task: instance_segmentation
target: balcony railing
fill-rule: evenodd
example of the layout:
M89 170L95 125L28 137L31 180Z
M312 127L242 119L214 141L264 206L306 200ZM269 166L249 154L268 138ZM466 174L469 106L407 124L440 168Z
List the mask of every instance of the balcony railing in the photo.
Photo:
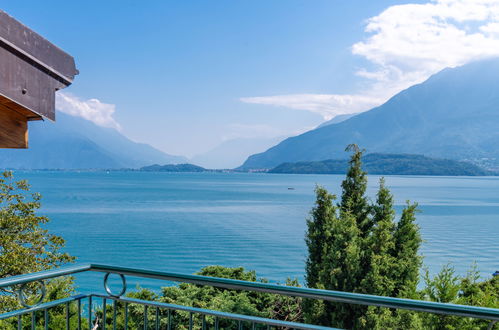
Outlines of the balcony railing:
M130 306L141 306L142 312L141 329L177 329L180 324L174 324L174 313L182 312L188 314L188 324L181 325L189 329L208 329L208 325L217 329L222 328L221 322L232 321L230 329L265 329L276 328L299 329L333 329L326 327L257 317L145 300L131 298L124 295L127 289L125 276L130 276L196 284L228 289L262 292L290 296L337 302L393 308L432 313L490 320L490 329L499 319L499 309L396 298L335 291L322 290L219 278L156 271L96 264L77 265L35 273L11 277L0 280L0 288L19 287L18 292L19 300L25 308L0 314L0 320L13 319L19 329L36 328L38 323L43 323L45 329L51 329L49 311L54 308L59 308L65 315L65 325L60 327L70 329L72 325L78 329L92 329L117 328L117 314L122 315L122 327L129 329ZM84 272L104 272L104 294L94 293L74 296L49 302L43 302L45 287L44 281L48 279L75 274ZM32 306L27 305L24 289L28 283L38 282L41 286L41 300ZM120 292L112 292L108 284L109 274L116 274L121 278L122 286ZM97 305L101 309L93 309Z

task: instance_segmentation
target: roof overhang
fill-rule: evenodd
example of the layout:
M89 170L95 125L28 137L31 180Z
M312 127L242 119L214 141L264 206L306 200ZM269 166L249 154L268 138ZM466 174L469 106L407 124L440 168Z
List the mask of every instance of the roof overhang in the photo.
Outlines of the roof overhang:
M0 10L0 147L7 148L27 148L28 142L27 127L27 121L47 119L55 120L55 92L68 86L73 82L74 77L78 74L73 57L68 54L4 12Z

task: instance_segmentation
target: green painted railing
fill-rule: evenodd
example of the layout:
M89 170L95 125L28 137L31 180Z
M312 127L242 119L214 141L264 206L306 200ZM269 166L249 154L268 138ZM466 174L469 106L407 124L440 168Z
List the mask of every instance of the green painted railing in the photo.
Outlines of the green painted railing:
M57 306L66 306L66 328L69 329L70 304L77 304L77 319L78 329L82 329L82 318L86 318L88 322L84 328L95 329L95 321L93 307L98 298L102 302L103 310L107 311L108 301L112 301L113 305L111 323L115 330L117 310L119 306L124 309L125 321L125 329L128 318L128 305L133 304L143 306L144 314L143 329L160 329L162 317L166 317L167 329L173 329L171 313L178 311L189 313L189 329L193 328L193 316L198 315L202 317L201 328L206 329L206 317L214 318L216 330L219 320L233 320L239 329L250 327L256 329L263 325L268 328L272 327L298 329L332 329L324 327L255 317L164 303L134 299L124 296L126 289L126 276L130 276L196 284L231 289L269 293L337 302L393 308L432 313L490 320L492 325L499 320L499 309L396 298L344 292L285 286L271 284L175 273L97 264L88 264L70 266L58 269L0 279L0 287L20 286L19 293L20 300L27 308L7 313L0 314L0 319L17 317L19 330L23 328L23 315L31 315L32 328L35 329L36 319L43 313L45 328L49 329L48 310ZM90 271L106 273L104 277L104 287L107 295L94 293L87 295L79 295L55 301L29 306L24 302L23 286L32 282L39 282L44 288L44 281L48 279ZM121 292L114 293L109 289L107 282L109 274L118 274L121 278L123 286ZM151 310L155 311L155 319L154 324L148 324L148 316ZM102 314L102 324L106 324L107 312ZM87 311L82 306L83 302L87 302ZM159 312L167 310L167 316Z

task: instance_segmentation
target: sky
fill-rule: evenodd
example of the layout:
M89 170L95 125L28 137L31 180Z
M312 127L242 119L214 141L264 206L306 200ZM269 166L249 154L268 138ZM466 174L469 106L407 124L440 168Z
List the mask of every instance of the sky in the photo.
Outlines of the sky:
M106 127L113 127L134 141L147 143L165 152L189 157L206 152L224 141L240 138L271 138L300 134L339 114L354 113L368 110L382 103L399 91L422 81L446 67L455 67L477 59L499 55L499 0L426 0L422 1L354 0L268 0L118 1L0 0L0 8L42 35L74 57L80 73L70 87L57 93L57 109L84 118Z

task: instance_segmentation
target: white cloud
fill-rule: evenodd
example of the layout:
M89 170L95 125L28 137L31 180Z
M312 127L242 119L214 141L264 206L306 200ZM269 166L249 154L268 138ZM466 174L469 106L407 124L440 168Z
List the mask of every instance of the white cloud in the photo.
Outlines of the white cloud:
M56 109L65 113L75 116L81 117L94 123L100 126L113 128L121 131L121 126L117 123L113 117L115 110L115 105L104 103L97 99L93 99L83 100L69 93L57 92L56 97Z
M408 4L389 7L379 15L368 19L365 31L371 35L365 40L354 44L352 48L353 54L362 56L374 63L377 67L374 71L360 70L356 74L374 81L373 89L378 90L385 85L395 92L425 80L431 75L447 67L454 67L483 58L499 56L499 0L435 0L424 4Z
M364 91L350 95L336 95L306 94L257 97L245 97L240 100L244 102L280 106L296 109L302 109L321 114L326 119L340 114L364 111L383 102L396 93L410 86L425 80L431 75L447 67L455 67L479 59L499 56L499 0L435 0L422 4L407 4L391 6L378 15L367 20L365 31L368 35L365 40L355 43L352 47L352 53L363 57L375 65L373 70L360 69L355 73L368 81L367 87Z
M355 113L367 110L372 107L380 103L380 99L374 97L358 95L343 95L321 94L292 94L290 95L282 95L262 97L251 97L241 98L241 101L248 103L272 105L301 110L307 110L321 115L326 121L337 115Z

